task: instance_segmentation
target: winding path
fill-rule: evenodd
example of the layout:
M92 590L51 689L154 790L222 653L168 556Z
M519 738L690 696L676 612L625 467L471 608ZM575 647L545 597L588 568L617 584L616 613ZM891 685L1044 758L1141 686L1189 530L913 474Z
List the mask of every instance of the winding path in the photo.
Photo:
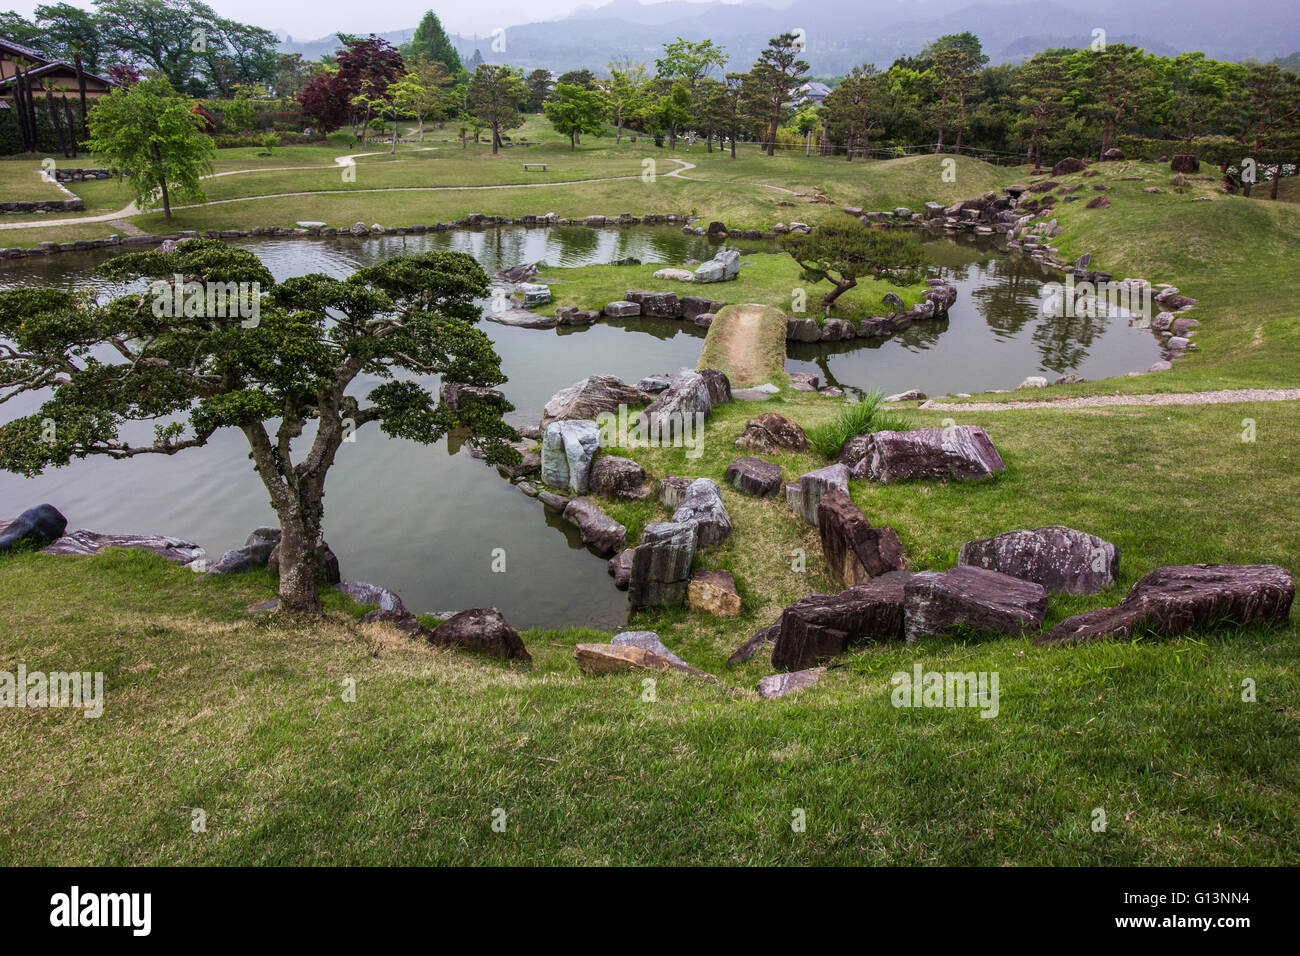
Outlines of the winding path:
M1300 389L1232 389L1186 393L1179 393L1087 396L1050 400L1003 402L940 402L932 400L921 403L918 407L924 410L969 411L1005 411L1027 409L1073 409L1107 407L1180 406L1261 402L1300 401Z

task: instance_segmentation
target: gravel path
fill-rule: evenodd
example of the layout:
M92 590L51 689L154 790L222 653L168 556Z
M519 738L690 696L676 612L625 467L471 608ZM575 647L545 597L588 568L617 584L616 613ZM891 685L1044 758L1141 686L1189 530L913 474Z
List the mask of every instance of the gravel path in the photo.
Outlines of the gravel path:
M1300 389L1234 389L1186 393L1118 395L1102 395L1052 400L1029 400L1006 402L953 402L947 403L930 400L920 404L920 409L963 411L997 411L1052 408L1067 409L1126 406L1151 406L1200 405L1257 402L1300 401Z

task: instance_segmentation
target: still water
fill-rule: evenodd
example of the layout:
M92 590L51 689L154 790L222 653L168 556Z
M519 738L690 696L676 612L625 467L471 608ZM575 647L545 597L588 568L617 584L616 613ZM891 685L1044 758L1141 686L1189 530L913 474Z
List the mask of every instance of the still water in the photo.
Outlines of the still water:
M386 437L372 425L339 452L325 498L327 539L339 557L345 578L387 585L418 612L496 605L515 626L620 628L627 619L626 595L616 590L602 560L584 548L574 528L544 510L450 440L431 447ZM927 248L960 295L946 320L922 324L882 343L791 344L789 370L814 371L849 390L920 388L932 394L1014 386L1027 375L1076 372L1093 379L1145 368L1159 356L1152 335L1114 319L1042 319L1038 310L1040 285L1052 277L986 246L940 239ZM275 522L263 488L252 471L242 433L218 432L207 446L170 457L143 456L127 461L87 460L30 480L0 471L0 514L10 515L48 501L67 515L71 528L162 533L197 541L214 557L241 544L251 528ZM716 249L707 241L667 229L506 228L369 239L243 241L279 279L315 272L340 276L393 256L440 248L473 253L488 273L531 260L573 266L630 257L671 264L710 257ZM503 389L517 410L508 417L514 425L535 424L552 393L592 373L613 374L627 381L697 363L703 332L688 323L639 319L556 332L513 328L485 322L509 380ZM40 285L118 290L91 271L108 255L98 251L0 263L0 288ZM37 401L0 409L3 420L34 412ZM505 550L506 572L492 572L493 553ZM741 243L739 248L757 254L765 245ZM359 382L360 395L377 383Z

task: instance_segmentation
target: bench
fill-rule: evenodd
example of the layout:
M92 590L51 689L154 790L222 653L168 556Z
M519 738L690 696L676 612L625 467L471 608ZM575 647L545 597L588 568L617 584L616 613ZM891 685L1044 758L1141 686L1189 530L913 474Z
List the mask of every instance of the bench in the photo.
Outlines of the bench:
M525 171L535 168L539 168L543 171L547 171L548 167L548 163L524 163L523 167Z

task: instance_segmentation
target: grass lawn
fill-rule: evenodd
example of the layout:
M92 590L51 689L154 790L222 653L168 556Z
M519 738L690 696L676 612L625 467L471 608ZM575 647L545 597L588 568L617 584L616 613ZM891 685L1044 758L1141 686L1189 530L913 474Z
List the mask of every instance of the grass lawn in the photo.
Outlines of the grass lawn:
M606 637L572 630L526 632L531 668L425 647L382 625L359 625L361 609L333 594L324 620L302 621L245 610L274 591L264 572L210 582L146 556L119 552L87 560L26 553L0 557L0 669L103 671L107 703L99 720L60 710L0 711L0 751L11 785L0 789L0 863L1253 864L1300 864L1300 612L1280 632L1220 627L1179 639L1041 649L1022 639L960 635L915 647L868 646L844 655L813 690L778 701L759 700L753 688L771 669L767 650L737 668L724 665L732 650L806 593L834 591L815 531L779 501L744 498L721 480L747 418L773 410L812 428L838 413L841 401L784 390L769 402L722 405L708 422L702 458L671 448L625 450L657 478L673 473L717 479L736 529L727 541L696 556L699 567L732 571L744 602L739 618L715 619L680 608L638 613L631 619L719 682L659 673L649 701L642 673L582 678L571 657L574 644ZM977 424L988 430L1008 468L985 482L854 483L852 497L873 524L896 527L914 570L950 568L963 541L1013 529L1060 523L1103 536L1121 549L1120 581L1102 595L1050 598L1047 622L1117 602L1140 576L1160 566L1197 562L1276 563L1297 571L1300 407L1293 403L984 412L900 410L914 425ZM1098 163L1101 176L1061 181L1108 185L1109 211L1059 203L1062 255L1092 251L1095 268L1174 283L1198 300L1199 350L1168 373L1032 392L1032 396L1296 384L1300 315L1286 286L1300 233L1297 205L1221 195L1207 181L1175 194L1167 169ZM697 148L673 154L697 165L684 176L562 187L367 194L334 188L328 196L257 200L135 219L145 229L281 224L304 218L399 225L479 212L502 215L690 211L743 227L842 215L840 204L879 208L971 196L1027 175L962 159L950 184L936 156L867 164L794 156L729 158ZM737 283L696 288L649 277L658 266L549 269L558 303L598 307L633 286L788 306L798 269L787 257L751 254ZM487 182L534 156L569 153L552 141L487 164L481 145L360 160L358 181ZM982 720L977 709L902 709L890 705L891 676L918 663L927 670L998 673L999 715ZM575 168L638 175L646 145L595 140L569 156ZM223 177L212 188L279 189L350 149L338 143L292 159L303 171ZM669 513L653 500L603 503L632 539ZM774 456L789 480L828 462L812 451ZM868 311L882 290L861 288L841 298ZM207 833L191 832L194 807L207 811ZM495 809L508 815L504 834L491 829ZM1103 834L1090 828L1099 807L1109 823ZM795 811L806 811L806 832L791 830ZM1259 700L1241 699L1248 679Z

